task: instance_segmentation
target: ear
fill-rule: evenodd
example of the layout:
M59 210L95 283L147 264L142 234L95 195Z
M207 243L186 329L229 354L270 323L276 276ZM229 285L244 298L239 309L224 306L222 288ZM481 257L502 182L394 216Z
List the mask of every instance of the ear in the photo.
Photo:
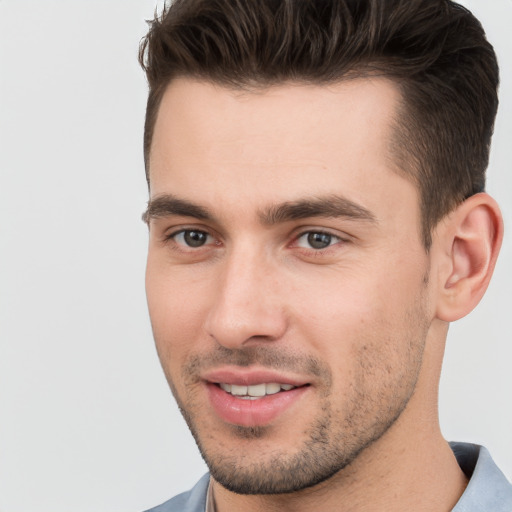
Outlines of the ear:
M459 319L468 314L480 301L486 290L493 272L503 237L503 219L497 203L487 193L479 193L469 198L439 224L439 230L436 229L436 258L439 258L438 277L437 318L449 322Z

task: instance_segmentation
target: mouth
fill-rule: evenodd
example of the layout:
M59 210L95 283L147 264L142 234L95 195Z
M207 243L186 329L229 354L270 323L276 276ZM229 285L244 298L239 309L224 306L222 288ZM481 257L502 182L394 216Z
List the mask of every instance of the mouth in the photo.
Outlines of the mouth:
M302 401L304 396L311 388L311 384L299 379L280 376L274 372L264 371L239 371L231 369L226 369L212 372L208 375L204 376L209 402L215 415L223 422L234 425L251 427L268 425L286 417L286 413Z
M264 383L249 385L241 385L225 383L216 383L221 389L235 397L245 400L257 400L267 396L274 395L278 393L289 391L298 387L290 384L278 383Z

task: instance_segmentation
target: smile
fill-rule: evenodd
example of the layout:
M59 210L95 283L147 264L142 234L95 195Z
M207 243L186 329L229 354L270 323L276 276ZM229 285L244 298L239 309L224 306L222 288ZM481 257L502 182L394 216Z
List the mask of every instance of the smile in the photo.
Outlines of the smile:
M311 388L310 383L294 385L290 383L268 382L258 382L253 380L252 384L232 383L222 382L223 378L219 381L210 381L205 383L209 401L217 417L227 423L235 425L251 427L267 425L278 420L289 409L299 404Z
M221 389L230 394L239 398L249 400L256 400L264 397L268 395L273 395L283 391L289 391L297 387L290 384L270 383L263 383L251 385L239 385L224 383L218 383Z

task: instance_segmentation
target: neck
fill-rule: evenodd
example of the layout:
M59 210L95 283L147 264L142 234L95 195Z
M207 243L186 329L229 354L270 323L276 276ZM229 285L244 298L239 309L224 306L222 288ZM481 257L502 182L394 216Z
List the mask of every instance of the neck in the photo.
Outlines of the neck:
M441 437L437 443L404 443L401 453L379 455L376 450L370 448L360 455L359 460L337 474L327 481L314 487L290 494L253 496L239 495L230 492L215 482L212 483L217 512L231 512L242 510L249 512L271 511L288 512L307 512L321 510L325 512L381 512L382 510L428 512L447 512L453 509L467 485L467 479L460 469L448 444Z
M230 492L214 481L213 490L216 507L216 512L231 512L242 510L249 512L271 511L288 512L307 512L321 510L325 512L381 512L382 510L426 512L447 512L453 509L467 485L467 480L460 468L449 446L438 431L435 436L421 429L414 435L402 440L391 449L386 445L393 444L393 427L378 442L364 450L354 462L326 481L314 487L290 494L272 495L240 495Z
M240 510L247 512L288 512L307 512L321 510L325 512L380 512L384 510L426 512L448 512L453 509L467 485L467 480L459 466L452 451L440 432L437 410L437 385L441 363L437 360L437 364L427 364L420 375L416 390L402 414L389 430L377 441L363 450L351 464L326 481L316 486L294 493L275 495L239 495L229 491L216 482L212 486L217 512L234 512ZM432 361L432 347L427 347L426 359Z

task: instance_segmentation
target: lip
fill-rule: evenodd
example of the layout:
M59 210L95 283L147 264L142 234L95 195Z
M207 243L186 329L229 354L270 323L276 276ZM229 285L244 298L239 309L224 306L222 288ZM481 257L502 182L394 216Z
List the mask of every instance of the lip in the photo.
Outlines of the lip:
M260 369L242 370L230 368L212 370L203 376L209 401L214 411L219 418L229 424L248 427L265 426L271 424L292 407L297 406L303 397L310 389L309 383L296 377L286 376L273 371ZM263 382L268 383L290 384L297 387L293 389L262 397L255 400L242 399L224 391L219 387L218 383L241 385L255 385Z
M205 381L212 383L222 383L240 385L254 385L262 383L272 383L287 384L300 387L310 383L306 380L295 376L289 376L275 371L255 368L251 369L223 368L219 368L205 373L202 377Z

